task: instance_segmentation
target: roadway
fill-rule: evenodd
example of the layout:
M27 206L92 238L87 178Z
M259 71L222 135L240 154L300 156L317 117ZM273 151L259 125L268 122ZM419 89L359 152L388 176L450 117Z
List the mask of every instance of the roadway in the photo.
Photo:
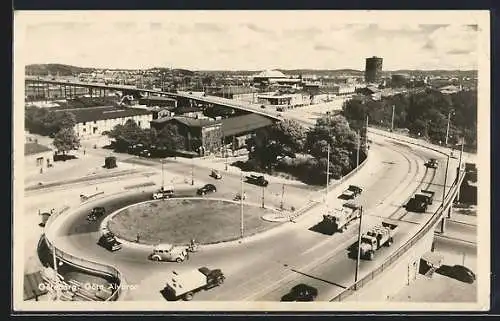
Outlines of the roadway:
M295 283L303 281L319 288L321 300L327 300L352 282L355 261L347 257L345 251L356 237L357 224L352 224L344 234L326 235L309 230L322 219L323 207L318 206L295 224L289 223L280 226L264 237L242 243L204 249L192 255L189 261L183 264L150 262L146 259L148 252L140 248L126 248L114 253L110 253L96 245L98 234L96 225L89 225L84 219L85 214L99 202L82 207L76 215L68 217L59 224L57 245L62 249L74 254L118 267L124 274L128 283L136 285L136 289L125 294L124 300L164 300L159 292L163 287L163 280L170 276L173 269L179 272L205 265L223 270L228 278L223 286L196 295L195 300L218 300L227 301L250 300L279 300ZM431 214L404 214L399 207L406 201L411 193L422 185L436 191L436 200L440 197L444 175L441 166L434 175L434 170L425 170L423 163L428 157L436 157L435 152L391 143L384 139L373 137L372 153L378 155L378 165L365 171L363 177L355 177L349 183L363 185L364 191L359 200L364 206L363 225L364 229L389 216L399 221L400 228L393 247L380 250L374 262L362 262L360 276L366 273L394 250L418 228L418 224L428 219ZM106 204L108 212L149 196L130 192L121 198ZM335 198L341 192L338 188L329 200L329 206L338 206L341 202Z

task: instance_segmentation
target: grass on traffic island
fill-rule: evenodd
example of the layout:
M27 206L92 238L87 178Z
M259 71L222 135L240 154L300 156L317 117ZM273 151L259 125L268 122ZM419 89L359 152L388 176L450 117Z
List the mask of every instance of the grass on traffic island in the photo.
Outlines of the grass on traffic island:
M161 243L188 244L192 238L201 244L210 244L238 239L240 235L240 204L225 201L204 199L171 199L152 201L132 206L116 214L108 223L109 230L122 239L135 242L138 234L140 244L156 244ZM276 212L271 209L264 209L257 206L244 205L244 236L249 236L277 226L277 223L270 222L263 220L261 216Z

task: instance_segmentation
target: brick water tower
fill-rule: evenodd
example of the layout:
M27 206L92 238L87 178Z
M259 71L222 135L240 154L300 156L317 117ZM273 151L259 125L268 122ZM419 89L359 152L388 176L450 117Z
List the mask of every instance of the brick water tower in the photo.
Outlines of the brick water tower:
M370 83L379 83L381 80L382 74L382 70L383 58L372 56L374 57L366 58L365 77L365 82Z

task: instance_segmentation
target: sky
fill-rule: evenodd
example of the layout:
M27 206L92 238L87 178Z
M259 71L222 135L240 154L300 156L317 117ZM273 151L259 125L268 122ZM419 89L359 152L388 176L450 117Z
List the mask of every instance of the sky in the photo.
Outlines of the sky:
M177 13L97 14L82 13L20 14L15 15L15 40L22 44L19 50L24 64L41 63L59 63L84 67L137 69L155 67L184 68L192 70L239 70L290 69L308 68L313 69L340 69L347 68L364 70L366 57L375 56L383 57L383 70L412 69L478 69L478 37L484 29L477 19L436 16L430 14L394 15L385 15L370 13L350 16L336 12L239 12L232 14L194 11Z

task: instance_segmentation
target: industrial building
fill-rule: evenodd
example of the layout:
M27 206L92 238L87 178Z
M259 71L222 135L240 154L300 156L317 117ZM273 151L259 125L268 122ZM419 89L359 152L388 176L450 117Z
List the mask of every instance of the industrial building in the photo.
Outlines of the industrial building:
M272 119L256 114L248 114L219 120L207 119L199 119L188 117L177 116L160 118L151 121L151 127L157 130L162 130L166 124L173 124L177 126L179 132L185 139L185 150L198 152L201 155L216 152L221 150L223 142L226 145L230 144L233 150L241 148L246 144L246 140L254 134L255 130L273 125Z
M366 58L365 77L365 82L368 83L379 83L381 80L382 74L382 70L383 58L372 56L374 57Z
M288 85L301 84L302 80L299 78L291 78L285 75L281 72L277 70L267 70L253 76L253 82L257 84L277 84Z
M135 121L138 126L142 128L149 128L153 116L151 111L143 109L126 107L104 106L98 107L74 108L53 108L52 110L58 112L62 112L66 111L74 114L76 121L74 128L76 134L82 139L100 136L103 132L110 131L117 125L126 123L126 121L130 119Z

